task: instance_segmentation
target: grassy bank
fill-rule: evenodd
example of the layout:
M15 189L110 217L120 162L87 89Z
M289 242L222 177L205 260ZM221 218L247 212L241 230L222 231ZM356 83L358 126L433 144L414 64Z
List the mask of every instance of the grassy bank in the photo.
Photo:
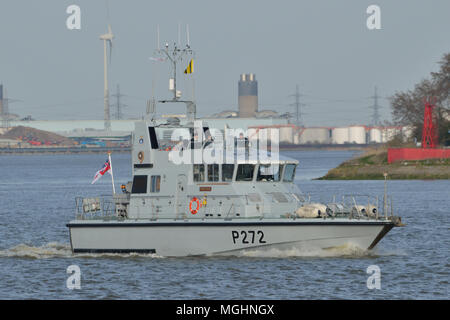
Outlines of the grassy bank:
M347 161L343 163L336 168L332 169L323 177L318 180L373 180L384 179L383 173L388 172L388 179L421 179L425 180L432 179L450 179L450 159L435 159L415 161L405 161L388 164L387 159L387 148L381 148L379 149L370 149L363 154L353 159Z

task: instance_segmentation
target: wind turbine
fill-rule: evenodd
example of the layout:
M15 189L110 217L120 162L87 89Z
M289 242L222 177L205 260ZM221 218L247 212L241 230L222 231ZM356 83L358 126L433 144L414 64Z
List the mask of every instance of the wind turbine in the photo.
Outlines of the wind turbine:
M108 76L107 67L108 63L107 58L107 43L109 44L110 58L111 63L112 45L112 41L114 37L111 30L111 27L108 23L108 32L100 36L100 40L103 40L104 44L104 122L104 127L107 131L111 130L110 115L109 97L108 84Z

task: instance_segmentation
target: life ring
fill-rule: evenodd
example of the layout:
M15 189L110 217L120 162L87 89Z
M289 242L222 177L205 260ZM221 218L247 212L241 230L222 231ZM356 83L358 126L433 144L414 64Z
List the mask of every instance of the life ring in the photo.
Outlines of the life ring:
M195 198L192 198L189 204L189 209L191 213L191 214L195 215L194 214L198 213L199 207L200 209L200 202L198 198L194 197ZM193 208L192 210L192 206L193 202L196 202L197 206L195 210Z
M144 152L142 151L141 150L138 154L138 158L141 164L142 162L143 164L144 156Z

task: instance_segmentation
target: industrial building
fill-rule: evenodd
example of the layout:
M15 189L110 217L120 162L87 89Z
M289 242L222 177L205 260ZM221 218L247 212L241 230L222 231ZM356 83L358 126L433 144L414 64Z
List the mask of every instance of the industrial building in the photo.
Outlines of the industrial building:
M413 130L409 127L369 127L362 125L356 125L341 127L300 127L290 124L280 124L268 126L257 126L251 125L252 128L261 129L265 128L269 130L279 130L280 144L309 145L361 145L385 143L400 135L404 141L408 140L411 136Z
M104 130L104 120L32 120L30 121L10 121L10 127L21 126L30 127L59 134L71 138L75 138L78 140L82 138L99 138L105 140L110 140L114 138L119 139L130 136L134 128L136 120L110 120L111 130L109 131ZM224 128L241 129L247 130L250 125L266 126L281 125L287 125L287 119L279 118L256 118L251 120L237 117L238 118L206 118L198 119L204 121L209 127L224 130Z
M330 128L324 127L311 127L307 128L302 128L299 133L298 136L298 142L296 143L295 138L294 136L293 143L297 144L329 144L330 142L331 136L331 132Z
M400 134L406 141L411 135L413 130L408 127L387 127L356 125L337 127L304 127L300 125L290 123L289 118L285 116L281 116L274 110L264 110L258 111L258 83L254 73L240 75L238 83L238 111L228 110L201 119L211 128L220 129L223 133L227 128L248 130L249 128L278 130L279 144L292 145L361 145L385 143ZM105 130L105 120L35 120L25 119L19 120L8 117L8 127L21 126L34 128L59 134L77 141L81 144L87 144L112 141L119 142L129 140L136 120L108 120L108 125ZM3 93L3 88L0 84L0 116L8 114ZM187 120L181 115L164 115L161 121L167 121L163 118L178 117L182 123Z
M9 100L6 96L6 91L3 85L4 84L0 84L0 133L1 135L4 130L4 128L8 127L11 120L16 120L20 117L18 115L10 113L9 111L9 107L8 107L10 99Z
M238 85L238 97L239 113L239 117L244 118L251 118L255 117L258 110L258 84L256 78L254 74L250 73L251 74L241 74L240 79Z

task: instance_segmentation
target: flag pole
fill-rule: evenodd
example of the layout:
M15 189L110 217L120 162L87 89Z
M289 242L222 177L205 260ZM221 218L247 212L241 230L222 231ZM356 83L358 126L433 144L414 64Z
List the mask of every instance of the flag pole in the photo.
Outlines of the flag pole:
M113 174L112 162L111 157L111 152L108 152L108 157L111 169L109 170L111 170L112 186L113 191L113 195L115 195L114 177Z

